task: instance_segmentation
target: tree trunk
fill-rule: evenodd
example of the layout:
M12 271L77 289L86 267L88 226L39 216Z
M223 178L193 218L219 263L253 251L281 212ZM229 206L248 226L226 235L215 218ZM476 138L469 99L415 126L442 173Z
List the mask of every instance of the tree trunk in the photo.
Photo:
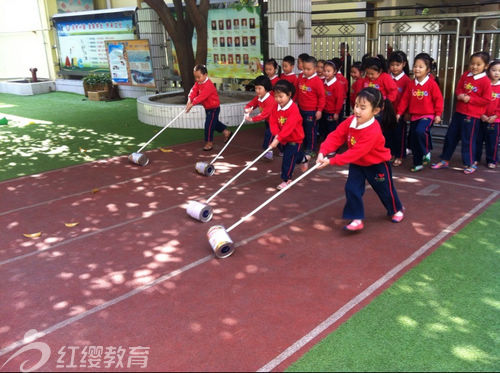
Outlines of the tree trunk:
M209 4L209 0L201 0L199 6L196 6L196 0L185 0L186 8L182 7L182 0L173 0L175 11L175 16L163 0L144 0L144 2L157 12L161 21L172 40L176 51L183 90L186 98L194 82L193 71L195 64L206 64L207 52L207 23ZM193 29L196 29L197 35L197 51L195 59L192 43Z

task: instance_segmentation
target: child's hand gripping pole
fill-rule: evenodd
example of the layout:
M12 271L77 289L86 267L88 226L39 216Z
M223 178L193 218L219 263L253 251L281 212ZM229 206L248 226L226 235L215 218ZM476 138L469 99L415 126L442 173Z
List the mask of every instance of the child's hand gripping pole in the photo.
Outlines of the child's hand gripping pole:
M273 195L267 200L259 206L249 213L243 217L226 230L226 232L229 232L245 221L247 219L259 211L290 188L305 177L318 168L324 167L323 163L316 163L314 166L294 180L289 184L287 188L282 189ZM324 158L325 161L328 161L328 158Z

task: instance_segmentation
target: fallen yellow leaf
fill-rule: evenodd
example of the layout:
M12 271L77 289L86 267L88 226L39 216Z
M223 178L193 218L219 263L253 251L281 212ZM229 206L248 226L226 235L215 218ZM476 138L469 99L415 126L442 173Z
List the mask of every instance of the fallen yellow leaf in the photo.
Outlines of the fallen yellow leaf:
M25 234L27 233L23 234L23 235L28 238L35 238L40 237L40 236L42 232L36 232L38 233Z
M98 192L100 190L97 188L95 188L90 191L94 194Z
M73 227L78 225L80 223L78 222L74 222L70 223L65 223L65 226L68 227Z
M159 149L163 152L173 152L173 150L171 149L165 148L161 148Z

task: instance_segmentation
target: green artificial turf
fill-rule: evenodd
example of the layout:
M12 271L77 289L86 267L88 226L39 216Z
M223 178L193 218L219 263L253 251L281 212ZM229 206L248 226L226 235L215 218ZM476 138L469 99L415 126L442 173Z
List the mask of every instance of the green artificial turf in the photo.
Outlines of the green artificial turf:
M82 95L60 92L54 92L46 94L31 96L20 96L0 93L0 180L46 171L71 165L134 152L162 128L144 124L137 119L136 99L126 99L114 101L91 101ZM203 130L181 129L169 128L152 142L147 149L152 149L160 147L193 141L203 140ZM32 119L11 121L7 124L1 124L6 114Z
M288 371L500 371L500 201L496 201L482 214L441 246L417 266L412 269L363 309L316 345L300 359L289 367Z

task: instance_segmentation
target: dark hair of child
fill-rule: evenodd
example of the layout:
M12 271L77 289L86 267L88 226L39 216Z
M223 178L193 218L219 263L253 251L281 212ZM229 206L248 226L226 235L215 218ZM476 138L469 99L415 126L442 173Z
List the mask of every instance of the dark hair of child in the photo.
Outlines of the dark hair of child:
M328 60L324 62L324 66L330 66L334 69L335 73L339 70L338 69L336 65L333 61L329 60Z
M470 59L471 61L473 57L477 57L481 58L484 62L487 67L490 61L490 56L487 52L481 51L480 52L476 52L471 55Z
M202 73L204 75L205 75L209 72L208 71L205 65L201 64L198 64L194 67L194 71L198 71Z
M318 62L316 63L321 63L325 64L326 60L322 59L320 59L316 61Z
M264 65L264 66L270 64L273 66L276 71L276 74L279 76L281 73L281 68L278 64L276 60L273 58L272 58L265 60Z
M378 89L371 87L368 87L364 88L359 92L357 96L357 100L364 100L368 101L371 105L373 110L377 108L383 109L384 103L383 97L381 93Z
M362 66L363 70L370 69L374 70L380 73L385 72L387 73L387 64L385 58L381 55L377 55L377 57L369 57L364 60L362 64Z
M493 59L488 66L487 71L488 76L491 78L491 68L492 70L493 66L500 65L500 59Z
M314 67L315 66L317 65L317 61L315 57L313 56L307 56L307 58L303 59L303 63L313 63Z
M330 60L336 67L336 70L339 71L341 69L342 65L342 60L340 58L336 57L335 57Z
M283 62L286 62L290 64L291 65L295 65L295 58L292 56L288 55L283 58Z
M359 61L354 62L351 66L351 68L354 68L357 69L361 74L363 70L362 69L362 63Z
M404 74L405 73L408 77L410 73L408 63L407 55L402 51L397 50L391 53L388 60L389 65L393 62L401 63L405 63L403 70Z
M278 92L282 92L291 97L293 97L295 93L295 88L293 84L286 80L282 79L277 82L273 88L274 93Z
M306 60L304 59L306 59L310 56L306 53L303 53L299 55L298 58L299 60L304 61Z
M272 90L272 84L270 80L267 76L263 75L256 77L253 83L254 86L260 85L258 86L263 86L267 93L268 92Z

